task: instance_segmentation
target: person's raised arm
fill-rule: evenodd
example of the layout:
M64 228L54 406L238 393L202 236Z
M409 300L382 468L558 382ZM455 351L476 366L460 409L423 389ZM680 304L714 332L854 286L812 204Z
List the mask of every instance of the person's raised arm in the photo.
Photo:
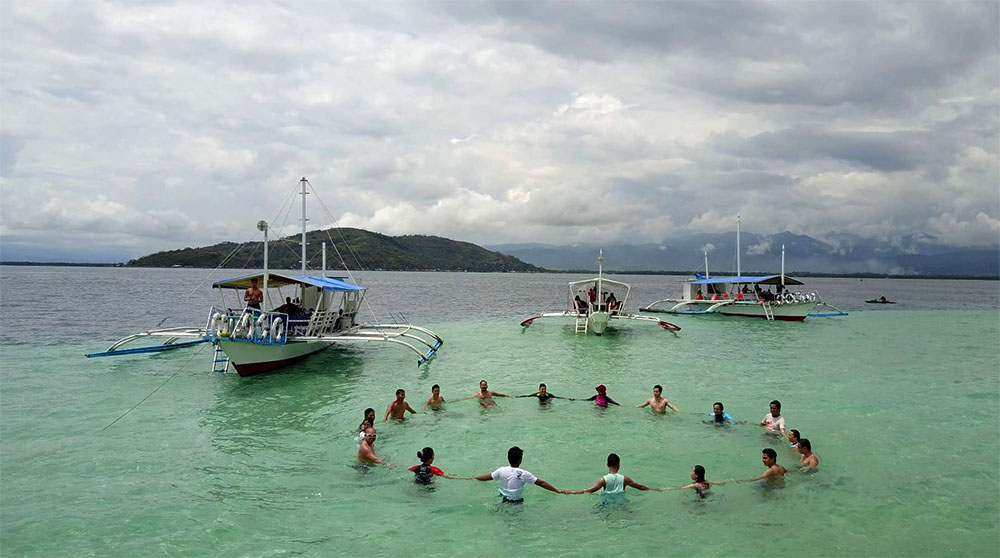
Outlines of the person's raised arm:
M563 490L562 493L565 494L578 494L591 493L595 492L599 490L605 486L605 480L602 476L592 487L586 489L578 490Z
M647 400L641 404L636 407L639 408L645 408L645 407L649 406L650 403L649 400Z
M407 402L406 407L406 411L408 411L413 414L416 414L416 412Z
M426 409L429 405L431 401L432 398L428 398L425 402L422 407L422 409Z
M609 396L606 396L606 397L608 401L609 402L615 405L622 406L621 404L614 400Z
M499 397L509 398L512 396L495 391L491 391L492 396Z
M392 409L394 403L390 403L385 413L383 421L386 422L389 416Z
M577 399L580 401L595 401L597 396L598 395L595 395L588 398L582 399Z
M680 410L668 400L666 400L666 405L670 408L675 412L680 412Z
M462 399L462 400L466 400L474 398L479 397L479 392L477 392L467 397Z

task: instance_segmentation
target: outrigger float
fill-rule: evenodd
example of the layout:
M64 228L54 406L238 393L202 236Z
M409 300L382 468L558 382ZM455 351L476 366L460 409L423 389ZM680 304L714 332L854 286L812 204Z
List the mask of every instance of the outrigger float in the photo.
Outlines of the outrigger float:
M561 318L574 320L576 334L592 332L597 336L602 336L611 324L612 320L627 320L657 323L662 328L675 334L681 327L652 316L632 314L626 310L631 287L627 283L603 278L603 250L598 256L599 272L596 278L576 281L568 283L567 309L563 311L548 312L534 315L520 322L521 326L526 328L537 320L545 318Z
M305 267L306 225L305 201L307 180L303 177L300 182L303 199L302 222L302 268L300 276L272 273L268 269L268 224L261 220L257 227L264 235L264 272L226 279L212 285L222 293L230 289L238 295L235 307L226 306L224 295L222 306L210 308L205 327L178 327L154 329L122 338L102 352L87 354L88 358L166 351L208 342L214 345L213 370L226 373L232 365L241 376L251 376L286 366L333 345L374 342L388 342L411 349L418 355L417 364L422 365L434 359L444 340L429 329L406 323L377 324L358 322L358 314L364 302L365 288L351 282L345 277L328 277L325 272L318 276L307 275ZM267 310L240 307L239 289L248 289L255 282L261 285L263 297L262 309L268 308L270 288L280 288L291 287L295 290L297 303ZM161 344L129 347L132 342L165 338Z

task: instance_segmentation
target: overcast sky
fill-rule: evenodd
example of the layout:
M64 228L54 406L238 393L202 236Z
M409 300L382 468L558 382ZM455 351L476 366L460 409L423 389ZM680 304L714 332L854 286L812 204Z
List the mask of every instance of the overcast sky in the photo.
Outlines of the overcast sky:
M0 259L124 260L158 250L252 239L259 218L294 227L295 214L277 213L302 175L311 181L332 218L312 199L310 229L335 223L390 234L431 234L478 243L531 242L598 244L605 241L662 242L687 233L733 231L740 212L745 230L766 234L787 230L820 238L837 231L886 240L923 232L950 246L995 246L1000 240L1000 1L980 2L443 2L83 2L2 2L2 94L0 125Z

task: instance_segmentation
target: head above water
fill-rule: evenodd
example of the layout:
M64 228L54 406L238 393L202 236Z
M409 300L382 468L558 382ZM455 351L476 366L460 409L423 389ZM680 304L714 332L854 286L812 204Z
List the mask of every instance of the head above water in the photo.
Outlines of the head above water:
M547 393L547 388L546 384L542 383L540 383L538 388L540 393Z
M606 392L606 386L603 384L596 386L595 389L597 392L602 393L602 394Z
M516 446L512 446L508 451L507 455L509 464L513 467L517 467L521 464L523 456L523 450Z
M800 442L800 438L801 438L800 432L796 429L792 429L789 433L789 440L793 442L793 443L797 443Z
M488 389L488 382L484 379L482 380L481 380L479 385L481 390L485 390Z
M405 398L405 390L403 389L397 389L395 393L397 398L397 399L401 399Z
M766 448L762 450L762 460L766 466L770 466L776 463L777 454L775 450L771 448Z
M421 450L417 452L417 456L423 464L429 464L433 461L434 457L434 451L431 447L426 447Z
M723 403L719 402L715 402L713 405L713 412L716 414L720 414L724 411L724 407Z
M702 483L706 482L705 477L706 472L704 467L700 465L695 465L692 470L691 477L694 482Z
M364 418L370 420L368 421L373 422L376 414L374 409L372 408L367 408L364 412Z
M436 395L439 394L440 390L440 386L438 384L434 384L432 387L432 393Z
M780 416L781 408L781 403L777 400L772 400L769 405L771 414L775 417Z
M653 386L653 392L655 396L659 396L662 392L662 386L658 384Z
M607 467L620 468L620 457L614 453L610 453L607 458Z
M808 439L804 438L801 438L798 443L800 450L804 449L807 451L811 451L811 443Z

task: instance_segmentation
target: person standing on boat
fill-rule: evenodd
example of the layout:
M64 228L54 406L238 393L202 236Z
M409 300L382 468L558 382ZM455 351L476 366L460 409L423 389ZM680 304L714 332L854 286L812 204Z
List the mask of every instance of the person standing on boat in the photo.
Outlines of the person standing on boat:
M251 278L251 285L245 292L244 299L247 304L247 308L252 308L260 311L263 300L263 293L258 286L258 280L255 278Z
M480 405L485 408L497 405L492 398L495 397L511 397L511 396L497 392L488 389L488 384L485 379L480 381L480 391L475 393L472 395L463 399L464 400L475 398L480 398Z
M653 388L653 397L636 407L643 408L649 406L655 414L665 414L667 406L675 412L680 412L678 408L672 404L669 400L661 396L662 392L662 386L656 384Z
M770 412L763 417L762 421L757 425L766 427L767 432L775 434L780 433L783 438L788 438L785 428L785 421L781 413L781 404L779 400L774 400L769 403Z
M606 408L611 404L622 406L621 404L615 401L606 394L606 385L602 384L594 388L599 393L582 401L594 401L597 407Z
M440 387L437 383L432 386L432 393L430 397L424 402L423 408L431 407L433 409L438 409L442 406L445 401L440 392Z
M405 401L405 390L401 389L396 389L396 399L388 405L384 418L384 422L391 418L403 420L405 416L405 412L409 412L415 415L416 411Z

